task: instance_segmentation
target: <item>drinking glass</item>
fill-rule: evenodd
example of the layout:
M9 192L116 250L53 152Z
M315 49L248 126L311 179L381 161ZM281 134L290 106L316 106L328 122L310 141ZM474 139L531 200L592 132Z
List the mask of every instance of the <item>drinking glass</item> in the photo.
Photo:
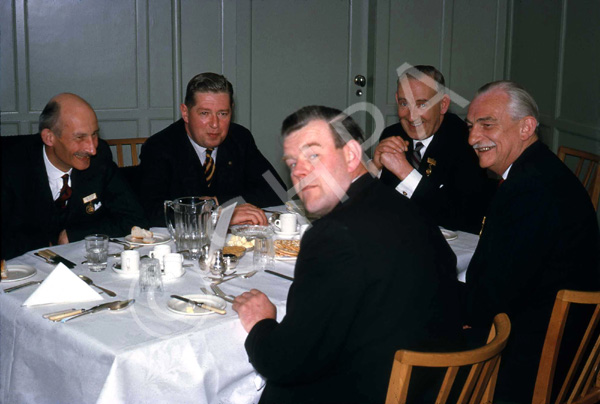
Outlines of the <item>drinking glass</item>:
M140 265L139 279L140 293L147 293L151 294L155 292L162 293L163 289L161 270L161 266L159 260L154 258L145 258L141 260Z
M88 262L88 268L93 272L104 271L107 265L108 251L108 236L101 234L93 234L85 237L86 258Z
M255 240L253 256L253 265L258 269L272 269L274 266L274 260L275 252L273 240L273 236L269 234L262 234L255 237L254 241Z

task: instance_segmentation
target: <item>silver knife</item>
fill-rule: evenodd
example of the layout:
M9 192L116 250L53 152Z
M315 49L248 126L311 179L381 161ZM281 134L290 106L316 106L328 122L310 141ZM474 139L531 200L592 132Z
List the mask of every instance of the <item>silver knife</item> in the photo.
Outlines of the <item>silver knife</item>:
M43 282L43 281L39 280L41 281L33 281L27 282L23 284L16 286L4 289L5 294L6 293L9 293L16 290L29 286L39 284Z
M50 321L58 322L65 318L88 312L95 310L102 309L106 308L112 305L115 302L109 302L94 306L88 309L83 309L75 310L68 312L58 312L54 314L47 317Z
M210 286L214 293L221 298L230 303L234 303L234 300L226 296L224 292L216 285L211 283Z
M177 295L171 295L171 298L174 298L183 301L187 303L193 304L199 307L222 315L226 314L225 310L220 309L210 306L205 303L199 302Z

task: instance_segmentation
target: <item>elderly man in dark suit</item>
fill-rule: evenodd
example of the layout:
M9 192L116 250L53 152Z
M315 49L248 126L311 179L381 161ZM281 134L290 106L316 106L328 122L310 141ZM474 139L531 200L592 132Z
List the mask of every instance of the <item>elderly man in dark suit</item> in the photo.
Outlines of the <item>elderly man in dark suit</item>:
M237 207L231 222L237 224L243 223L266 224L266 217L263 211L257 208L278 205L284 203L272 188L285 185L272 166L258 149L250 132L242 126L231 122L233 103L233 86L224 76L213 73L202 73L191 79L187 87L185 101L180 107L182 118L146 141L141 150L142 184L142 203L153 225L164 225L163 201L188 196L213 196L222 204L235 197L242 197L246 203ZM267 173L271 183L263 177Z
M295 278L288 294L286 316L277 323L275 308L263 293L253 290L236 297L233 307L238 313L243 326L249 333L245 344L251 363L268 381L259 403L382 403L385 398L395 351L399 349L451 349L454 336L460 331L456 291L455 258L437 227L413 203L370 176L361 161L362 131L352 119L331 108L314 106L302 108L283 122L284 160L290 169L294 186L308 212L321 216L303 236L295 269Z
M89 104L77 95L67 93L54 96L46 106L39 119L40 134L19 137L18 141L2 150L2 185L1 189L2 223L2 257L8 259L33 249L80 240L91 233L102 233L115 237L127 235L133 225L143 226L147 225L142 209L127 184L118 172L107 143L98 138L99 130L95 113Z
M445 81L443 75L432 66L419 65L408 70L399 77L396 98L400 122L387 128L382 132L381 141L375 150L373 162L378 169L382 169L381 180L418 204L432 216L438 225L451 229L456 229L475 233L479 232L490 189L485 171L479 167L476 155L468 143L468 133L464 121L454 114L448 112L450 97L445 92Z
M469 108L467 122L470 132L469 140L478 155L481 166L501 175L503 179L488 210L480 239L466 275L466 302L467 324L473 327L472 332L488 329L494 315L502 311L509 315L512 325L511 339L503 354L495 397L503 402L530 403L544 338L556 294L561 289L598 290L600 273L598 224L593 206L587 193L577 178L537 137L538 109L533 97L513 81L501 81L487 84L479 89Z

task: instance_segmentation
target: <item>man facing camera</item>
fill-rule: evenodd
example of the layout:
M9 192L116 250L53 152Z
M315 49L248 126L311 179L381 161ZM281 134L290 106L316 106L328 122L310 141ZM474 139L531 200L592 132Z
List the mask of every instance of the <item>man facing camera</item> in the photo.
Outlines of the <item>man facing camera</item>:
M188 196L213 196L221 203L240 196L248 203L237 207L231 222L237 224L245 223L266 224L267 220L263 211L257 208L278 205L283 203L263 176L266 172L275 184L285 186L272 166L258 149L250 131L240 125L231 122L233 109L233 86L224 76L213 73L202 73L192 78L188 84L184 103L180 107L182 118L148 139L141 148L142 186L142 203L153 226L164 226L163 204L165 200Z
M451 342L460 330L456 291L455 257L437 227L411 202L369 175L361 161L362 131L354 121L337 110L320 106L304 107L285 119L282 128L284 159L290 170L295 189L308 212L321 216L305 234L302 239L293 282L288 294L286 315L281 322L276 322L276 309L264 293L254 289L235 298L233 307L248 335L245 344L251 364L268 381L259 403L384 403L395 351L399 349L440 350L455 348Z
M53 97L45 107L39 119L39 135L18 136L13 145L2 149L2 257L8 259L34 249L81 240L88 234L101 233L116 237L127 235L133 225L147 226L142 210L127 184L118 172L107 143L98 138L99 130L95 113L89 104L77 95L65 93Z
M507 313L512 323L511 338L502 356L495 397L502 402L531 402L537 372L546 330L557 292L561 289L598 290L600 277L598 224L591 200L579 180L538 138L538 108L532 96L514 82L502 81L487 84L479 89L469 108L467 119L470 133L469 140L478 155L481 167L488 168L504 178L489 207L480 239L466 274L466 304L467 324L473 327L472 332L488 329L494 316L501 312Z
M381 180L418 204L430 214L439 226L475 233L479 232L487 199L486 172L478 166L477 157L468 143L468 133L464 121L454 114L448 112L450 98L445 92L445 81L443 76L435 67L419 65L410 69L399 77L396 95L400 122L387 128L382 132L381 141L375 150L373 162L378 169L382 169Z

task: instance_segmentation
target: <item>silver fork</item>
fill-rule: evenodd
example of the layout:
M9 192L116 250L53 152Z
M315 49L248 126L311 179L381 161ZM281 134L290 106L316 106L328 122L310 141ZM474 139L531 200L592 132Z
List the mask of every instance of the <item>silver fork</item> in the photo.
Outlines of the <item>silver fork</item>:
M214 294L231 303L233 303L235 298L235 296L230 295L226 295L217 285L213 284L212 284L210 286L214 293Z

